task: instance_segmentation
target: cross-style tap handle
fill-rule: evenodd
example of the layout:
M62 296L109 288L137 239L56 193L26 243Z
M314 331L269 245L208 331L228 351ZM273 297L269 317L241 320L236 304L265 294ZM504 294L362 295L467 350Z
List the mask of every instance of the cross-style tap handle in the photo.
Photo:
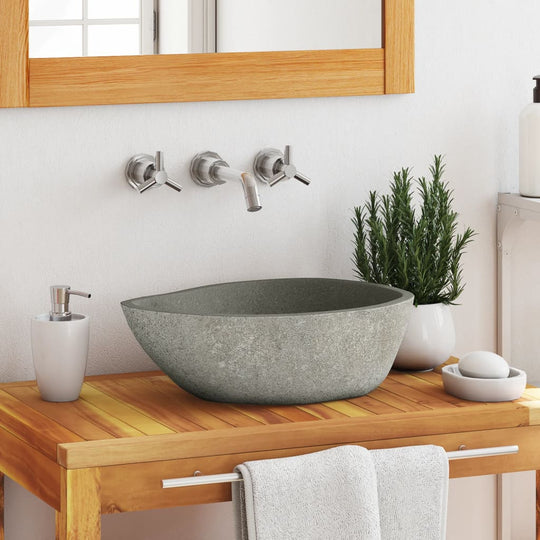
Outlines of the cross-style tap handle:
M268 184L272 187L281 181L287 179L295 178L307 186L311 182L309 178L298 171L292 162L290 145L286 145L283 153L277 149L267 148L258 153L255 159L254 164L255 174L259 180Z
M182 190L182 186L169 178L164 166L164 159L162 151L157 151L153 159L152 156L145 154L136 155L130 159L126 167L126 177L129 184L140 193L143 193L154 186L159 187L164 184L179 192Z
M291 163L291 149L290 145L286 145L284 150L284 154L283 161L285 165L290 165Z
M302 183L307 186L308 185L312 182L311 181L308 177L297 171L297 172L294 177L294 178Z
M155 183L161 185L165 184L179 192L182 190L182 187L177 183L168 177L168 175L164 167L164 160L162 151L156 151L155 160L154 158L155 164L154 166L156 171L154 175Z

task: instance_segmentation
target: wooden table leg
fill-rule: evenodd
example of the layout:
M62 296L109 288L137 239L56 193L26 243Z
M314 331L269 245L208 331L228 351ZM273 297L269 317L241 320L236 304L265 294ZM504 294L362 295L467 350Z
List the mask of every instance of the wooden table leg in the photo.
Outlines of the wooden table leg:
M4 474L0 473L0 540L4 540Z
M540 540L540 471L536 471L536 536L537 540Z
M99 472L91 467L86 469L61 469L61 492L60 511L56 513L56 540L101 540L101 509Z

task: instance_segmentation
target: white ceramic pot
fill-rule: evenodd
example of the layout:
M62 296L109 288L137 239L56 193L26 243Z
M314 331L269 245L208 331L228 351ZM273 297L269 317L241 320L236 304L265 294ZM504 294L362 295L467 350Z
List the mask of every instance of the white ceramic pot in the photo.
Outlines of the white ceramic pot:
M453 352L455 344L455 330L451 311L448 305L439 303L421 305L413 307L405 336L398 351L393 367L402 370L430 370L445 362Z
M33 318L31 322L32 348L33 358L37 382L41 396L45 401L64 402L78 399L83 382L87 361L89 338L89 317L84 315L73 314L71 321L50 321L48 313Z

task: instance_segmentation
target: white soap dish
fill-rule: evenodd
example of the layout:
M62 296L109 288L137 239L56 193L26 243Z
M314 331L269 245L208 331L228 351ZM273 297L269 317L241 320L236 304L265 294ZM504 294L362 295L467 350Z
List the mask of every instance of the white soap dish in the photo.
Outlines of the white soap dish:
M457 364L442 367L442 377L445 391L448 393L460 398L473 401L488 402L493 402L510 401L520 398L526 386L526 374L524 371L511 367L509 377L494 379L475 378L463 376L460 372Z

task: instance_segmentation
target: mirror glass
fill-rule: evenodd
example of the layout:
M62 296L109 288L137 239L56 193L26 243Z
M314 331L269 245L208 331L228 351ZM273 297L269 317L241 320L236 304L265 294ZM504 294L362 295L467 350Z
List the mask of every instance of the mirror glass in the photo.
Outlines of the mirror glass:
M29 57L62 57L197 53L206 52L239 52L381 48L382 20L381 0L59 0L29 0Z

